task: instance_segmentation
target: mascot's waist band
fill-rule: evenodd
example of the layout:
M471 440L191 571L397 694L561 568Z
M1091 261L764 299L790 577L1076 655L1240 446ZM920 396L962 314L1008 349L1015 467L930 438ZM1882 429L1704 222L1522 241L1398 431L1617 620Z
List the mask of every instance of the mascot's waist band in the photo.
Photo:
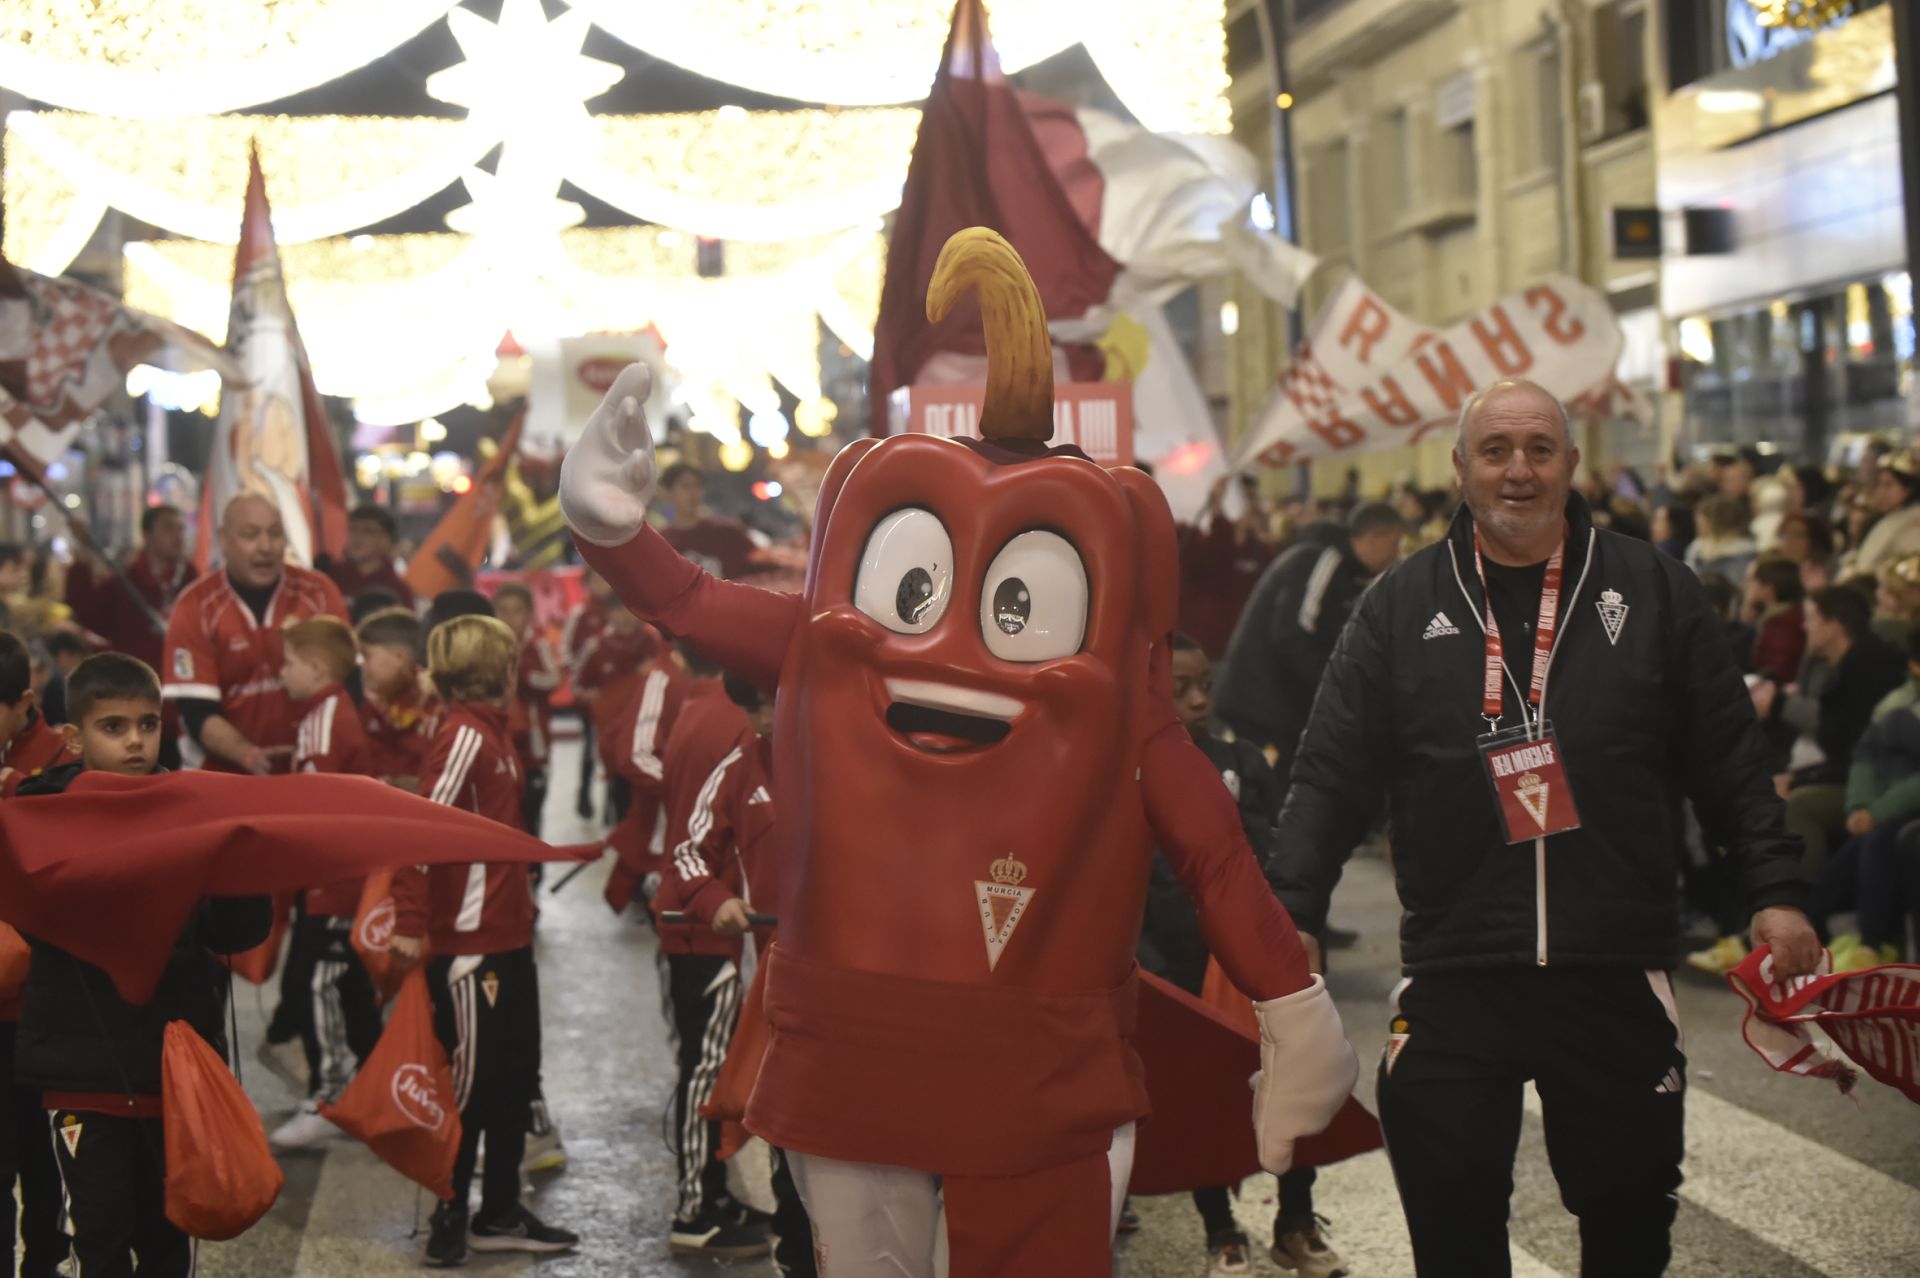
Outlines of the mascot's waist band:
M779 1147L854 1162L910 1165L945 1175L1016 1176L1107 1149L1115 1128L1145 1116L1149 1108L1139 1059L1127 1041L1134 1032L1137 972L1113 990L1065 994L919 980L824 965L788 954L777 945L768 951L765 994L772 1040L747 1112L747 1128Z

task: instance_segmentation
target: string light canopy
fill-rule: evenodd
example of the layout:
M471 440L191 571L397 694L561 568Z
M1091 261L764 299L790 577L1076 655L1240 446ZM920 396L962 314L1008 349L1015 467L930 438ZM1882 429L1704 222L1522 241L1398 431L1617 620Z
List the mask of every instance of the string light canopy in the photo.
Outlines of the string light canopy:
M110 206L177 235L229 245L237 240L248 169L248 147L257 143L270 185L276 237L282 244L317 239L375 223L413 207L455 181L493 145L496 138L464 121L419 117L327 116L216 116L164 121L123 120L81 113L18 111L7 113L5 145L6 251L9 258L55 274L72 259L54 263L16 253L14 217L42 201L42 175L54 174L91 209Z
M800 101L862 106L915 102L924 98L938 63L953 10L950 0L712 0L671 7L633 4L631 0L585 0L594 22L619 39L707 77ZM1152 131L1222 133L1230 131L1225 63L1224 0L1107 0L1098 6L1061 0L1001 0L988 6L995 44L1005 68L1015 72L1077 44L1084 44L1108 84L1141 122Z
M472 167L501 137L478 122L419 117L228 116L169 121L127 121L70 112L9 112L4 147L4 251L8 259L44 273L59 274L86 244L105 209L111 206L173 234L230 244L237 235L248 145L257 139L269 178L277 240L286 245L338 234L396 215L457 180L488 189L451 219L455 230L475 231L499 177L543 201L554 198L556 173L639 220L723 240L784 242L827 235L870 224L898 205L920 115L917 107L611 116L580 120L584 137L561 170L536 150L529 173L524 142L489 175ZM528 216L548 229L575 224L580 212L570 204L560 213Z
M323 84L368 63L419 33L453 8L458 0L77 0L0 0L0 84L25 96L74 109L132 118L165 118L217 113L275 100Z
M592 144L568 169L568 179L590 194L641 219L713 238L756 241L807 238L870 222L898 206L920 119L918 108L762 111L723 108L715 112L595 117Z
M1848 15L1853 9L1852 0L1749 0L1762 27L1813 30L1828 26Z
M482 398L501 331L525 331L528 310L537 310L558 332L633 331L655 324L669 343L674 369L694 391L688 400L696 427L724 439L739 437L742 404L749 414L779 410L778 383L803 402L820 398L820 324L829 310L850 331L835 333L871 344L885 244L875 228L788 244L740 245L720 278L700 277L693 241L666 228L646 227L562 230L556 269L536 277L490 253L480 237L454 234L359 236L285 245L280 249L288 292L321 390L354 399L359 418L382 425L415 421ZM125 246L124 288L129 304L173 319L222 340L230 301L232 249L194 241L147 241Z

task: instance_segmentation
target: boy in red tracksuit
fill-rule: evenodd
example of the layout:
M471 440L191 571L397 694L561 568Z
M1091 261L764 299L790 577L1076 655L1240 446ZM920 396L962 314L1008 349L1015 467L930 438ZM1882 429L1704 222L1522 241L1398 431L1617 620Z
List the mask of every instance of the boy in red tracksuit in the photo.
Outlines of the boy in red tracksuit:
M393 880L396 921L390 952L404 964L431 953L428 976L437 1033L451 1055L463 1135L453 1174L453 1196L435 1208L425 1258L427 1265L447 1268L465 1263L469 1247L468 1198L481 1139L488 1146L480 1209L471 1219L471 1248L482 1251L560 1252L576 1245L577 1235L541 1223L519 1200L519 1177L540 1068L539 992L532 943L534 908L525 865L473 863L402 870ZM428 669L447 707L421 780L424 795L518 828L523 780L506 725L506 709L515 685L519 644L511 629L495 618L469 615L443 622L427 636Z
M376 1045L382 1026L374 986L352 947L352 928L363 885L358 879L306 891L292 946L311 964L311 1018L303 1028L310 1068L309 1095L292 1117L270 1134L270 1143L279 1152L311 1148L340 1134L338 1127L318 1112L318 1101L338 1102L359 1063ZM294 772L372 775L374 761L358 713L343 684L359 658L353 630L336 618L320 617L298 622L284 631L282 678L291 699L305 711L296 731Z
M758 741L750 720L719 680L694 680L676 722L664 766L668 857L653 904L661 950L667 962L669 1001L678 1044L678 1077L673 1105L678 1139L679 1196L668 1239L673 1253L737 1259L761 1256L772 1250L764 1216L744 1210L727 1192L727 1165L715 1155L720 1126L701 1117L730 1044L744 994L739 937L743 930L745 883L730 824L718 818L729 809L716 805L721 788L735 789L749 769L740 767L744 742ZM728 910L724 935L714 925L719 910L730 903L738 908ZM688 911L689 920L676 924L659 920L671 911ZM765 831L739 832L743 844ZM771 803L764 807L770 825Z
M510 710L510 729L526 780L523 823L528 832L539 835L548 785L548 765L552 732L551 698L560 686L561 668L544 637L536 631L533 594L524 585L511 581L497 588L493 598L496 615L512 629L521 644L516 691Z
M670 737L693 680L705 679L717 684L721 671L696 652L683 646L676 651L666 651L649 664L619 706L607 712L599 744L602 765L610 776L624 783L631 791L631 801L607 839L618 860L606 886L606 898L617 913L625 910L636 886L652 875L656 885L661 867L656 841L663 845L665 806L664 758Z
M46 723L31 686L32 662L26 645L10 631L0 631L0 797L11 797L22 781L74 759L61 733Z
M420 660L426 630L418 617L407 609L395 608L373 613L362 620L356 633L361 656L363 703L359 713L371 755L371 774L392 785L419 794L419 781L434 740L440 713L437 700L422 688Z
M588 567L583 572L584 598L569 611L562 632L561 655L574 681L574 701L580 715L583 738L583 763L576 805L577 813L583 820L594 816L592 800L594 720L591 710L592 693L579 687L579 673L593 646L606 627L612 602L612 592L606 581Z

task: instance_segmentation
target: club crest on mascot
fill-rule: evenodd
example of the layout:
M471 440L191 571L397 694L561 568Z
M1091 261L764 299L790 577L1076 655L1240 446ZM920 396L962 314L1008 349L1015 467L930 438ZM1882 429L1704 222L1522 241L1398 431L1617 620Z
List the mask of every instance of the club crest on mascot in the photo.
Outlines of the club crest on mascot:
M837 1258L872 1253L868 1242L845 1234L861 1211L825 1198L896 1176L940 1177L954 1278L1021 1273L1104 1274L1135 1121L1149 1109L1131 1034L1137 982L1133 959L1154 847L1162 848L1197 904L1209 945L1235 983L1256 998L1264 1040L1253 1110L1263 1163L1283 1171L1294 1139L1320 1130L1350 1092L1357 1068L1333 1007L1246 844L1234 803L1173 716L1167 640L1174 626L1178 560L1171 514L1155 483L1135 468L1103 469L1072 447L1053 447L1052 365L1043 307L1018 254L994 231L973 227L947 242L931 276L926 311L936 322L975 292L986 331L988 379L979 441L912 435L852 443L836 457L822 485L805 589L796 597L713 580L680 558L643 521L655 478L643 365L624 372L563 466L561 501L586 556L628 605L729 668L777 691L773 774L780 793L778 939L763 964L769 1043L747 1113L748 1128L789 1152L821 1238ZM911 1239L894 1272L932 1272Z

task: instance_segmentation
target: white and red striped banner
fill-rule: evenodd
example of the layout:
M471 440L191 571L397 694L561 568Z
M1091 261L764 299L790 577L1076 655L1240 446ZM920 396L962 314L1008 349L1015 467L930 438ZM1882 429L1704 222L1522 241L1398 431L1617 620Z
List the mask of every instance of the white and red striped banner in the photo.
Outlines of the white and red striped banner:
M1266 407L1237 452L1236 469L1259 463L1279 466L1414 442L1455 423L1461 407L1475 390L1504 378L1533 380L1567 404L1600 410L1621 393L1614 374L1624 339L1608 299L1580 281L1554 275L1442 330L1426 327L1387 304L1354 273L1330 297Z
M1781 983L1773 982L1770 952L1761 946L1728 975L1729 982L1748 1004L1742 1031L1749 1045L1776 1071L1830 1079L1845 1093L1851 1090L1856 1072L1849 1064L1821 1051L1808 1030L1817 1026L1844 1052L1847 1059L1878 1081L1901 1090L1910 1100L1920 1103L1920 964L1893 964L1840 974L1826 972Z

